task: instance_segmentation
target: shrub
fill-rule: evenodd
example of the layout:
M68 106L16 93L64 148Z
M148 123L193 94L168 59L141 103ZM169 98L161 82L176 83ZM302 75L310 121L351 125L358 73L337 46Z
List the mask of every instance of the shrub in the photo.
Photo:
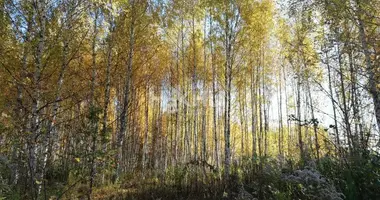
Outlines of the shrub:
M313 199L334 200L341 200L345 197L342 193L338 192L333 184L326 178L321 175L317 170L311 169L305 169L301 170L297 170L292 173L288 175L283 175L283 179L288 185L292 198L297 199Z

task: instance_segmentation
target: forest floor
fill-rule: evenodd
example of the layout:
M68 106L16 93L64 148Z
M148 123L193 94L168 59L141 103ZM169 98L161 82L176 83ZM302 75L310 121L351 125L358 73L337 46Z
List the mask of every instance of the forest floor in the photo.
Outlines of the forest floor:
M77 171L62 172L62 170L55 171L55 173L69 174L68 176L60 175L52 176L52 172L48 172L47 183L39 199L82 200L141 200L170 200L174 199L183 200L194 200L203 199L218 200L222 199L241 200L267 199L286 200L300 199L313 200L344 200L377 199L380 195L380 157L376 154L370 154L365 157L357 157L350 162L327 156L320 158L319 162L312 160L302 163L296 163L290 160L282 160L267 158L262 158L260 162L248 160L232 166L228 178L224 177L223 168L213 169L209 166L199 164L199 162L191 164L182 164L164 169L148 169L125 172L115 182L113 178L113 171L99 168L97 172L93 189L89 189L88 173L83 174L81 170ZM4 199L31 199L24 195L28 188L19 188L19 192L10 188Z
M150 199L154 200L175 199L186 199L190 200L203 199L235 199L233 200L254 199L326 199L337 200L350 199L345 197L344 191L330 179L323 175L313 166L308 166L301 168L293 168L288 165L281 166L274 162L268 162L263 164L234 167L228 181L224 181L223 176L223 170L213 170L207 169L203 166L179 167L165 170L167 171L155 170L151 170L147 172L137 172L126 174L115 184L107 183L97 185L93 190L91 195L91 199L108 199L112 200L131 199ZM80 184L63 196L63 199L88 199L88 184Z

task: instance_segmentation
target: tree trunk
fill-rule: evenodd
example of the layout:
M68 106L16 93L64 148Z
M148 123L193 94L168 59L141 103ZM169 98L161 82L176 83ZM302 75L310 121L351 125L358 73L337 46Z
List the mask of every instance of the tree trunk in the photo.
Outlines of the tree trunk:
M146 159L148 147L148 142L149 124L149 86L147 83L146 87L145 96L145 132L143 144L142 162L142 168L144 171L145 167Z
M97 136L98 129L97 116L96 106L94 102L95 98L96 76L96 55L97 57L96 50L96 45L98 30L98 26L97 21L99 16L99 12L97 7L95 3L94 6L95 17L94 22L94 29L92 45L92 77L91 81L90 102L89 116L90 120L90 133L92 137L91 155L90 168L90 177L89 190L88 199L90 200L91 199L90 195L91 195L95 177L96 172L95 165L96 165L95 156Z
M257 86L256 88L257 82L257 78L255 80L254 76L258 77L257 73L258 73L257 67L255 68L254 65L252 63L251 83L250 85L251 95L251 107L252 111L251 114L252 122L251 126L252 132L252 158L255 158L257 155L257 148L256 150L257 144L256 145L257 136L256 130L257 124ZM256 73L255 70L255 69L256 69Z
M241 159L244 153L244 124L243 120L244 122L243 111L243 106L241 94L241 88L239 88L238 91L238 95L239 111L239 115L240 127L241 139L240 143L241 147L240 151L241 157Z
M68 52L69 48L68 39L66 31L68 31L70 26L70 19L67 19L63 25L63 42L62 59L61 68L59 73L59 77L57 83L57 87L55 93L55 100L53 104L53 110L51 115L51 119L48 124L46 136L44 144L45 146L43 154L42 173L41 178L44 179L46 171L46 167L48 159L49 152L53 153L54 152L58 151L58 147L55 146L56 141L54 141L59 139L56 125L57 118L57 114L60 106L62 87L63 85L65 72L69 64L68 56ZM70 17L71 12L66 14ZM41 184L39 190L41 190ZM72 9L67 9L70 11Z
M300 72L298 72L297 77L297 101L296 106L297 112L298 130L298 143L300 151L300 156L301 160L305 161L304 146L302 136L302 128L301 111L301 79L300 75L301 76Z
M224 130L225 142L225 180L227 181L229 180L230 168L231 157L230 146L230 114L231 102L230 98L231 94L232 69L231 56L231 36L229 20L226 13L225 18L226 16L225 39L225 49L226 53L225 72L225 89L226 87L225 94L225 122L224 126L225 126Z
M30 126L30 131L31 133L28 140L29 158L29 164L31 179L31 193L34 198L38 198L40 191L41 186L36 187L36 181L42 182L42 172L39 170L37 165L38 153L36 145L40 132L41 123L40 118L40 109L41 87L41 79L43 67L43 58L45 47L45 35L46 13L46 3L44 0L40 0L40 1L33 3L34 12L36 13L36 25L38 42L37 47L35 54L35 69L33 77L33 96L31 117Z
M201 129L202 141L202 161L207 161L207 138L206 133L207 135L206 124L206 118L207 106L209 102L209 92L206 81L204 78L203 83L203 89L201 102L202 108L202 125ZM207 24L207 13L205 13L204 24L204 45L203 43L204 51L204 58L203 69L203 73L207 73L206 69L207 63L206 40L207 32L206 28Z
M119 178L121 171L122 167L120 164L122 156L123 137L128 135L127 129L128 121L128 112L129 96L129 92L131 85L131 78L133 57L134 45L135 23L135 2L136 1L132 0L130 4L131 4L131 20L129 34L129 52L127 61L126 66L126 72L124 92L124 98L123 105L120 118L120 129L117 138L117 150L116 167L116 171L115 180L117 181Z
M105 140L108 130L107 132L108 126L107 128L108 112L108 108L110 100L110 96L111 78L111 69L113 56L112 52L113 46L113 39L114 25L114 21L112 11L113 11L112 4L112 0L110 0L110 8L111 12L110 12L108 17L109 23L109 33L108 40L107 45L108 43L107 50L106 71L105 95L104 99L103 118L102 136L103 138L103 151L105 151L107 147Z
M176 74L177 81L176 96L176 102L175 121L175 148L174 146L175 150L174 156L175 164L176 165L178 161L178 138L180 125L179 120L180 105L179 98L180 89L179 72L179 49L177 44L176 57L176 68L177 76Z
M197 125L198 113L198 100L197 77L197 72L196 66L197 62L196 55L196 50L195 31L195 21L194 14L193 12L192 21L192 28L193 56L193 66L192 83L193 101L194 111L193 120L194 142L194 160L198 160L198 129Z
M279 155L281 156L285 155L283 153L283 138L284 134L283 127L283 121L282 104L282 70L280 67L279 72L279 109L279 139L278 143L279 142L278 146L279 150ZM285 86L286 88L286 85Z
M334 131L336 138L336 142L338 149L338 153L339 151L340 145L340 141L338 127L336 111L336 101L335 101L332 87L331 72L328 53L326 47L325 49L326 63L328 70L329 93L330 96L333 109L334 127Z
M363 12L362 7L359 1L360 0L355 0L356 6L356 12L355 12L358 23L359 29L359 36L362 47L365 57L366 70L368 75L369 82L368 86L370 94L372 95L374 106L376 120L378 129L380 130L380 93L378 85L379 76L376 70L379 68L371 64L371 54L370 50L368 46L367 37L365 31L365 23L361 16ZM380 145L380 140L379 143Z
M212 17L211 16L213 15L210 15L210 34L209 32L210 38L210 43L211 57L212 77L212 89L213 97L212 95L213 103L213 126L214 152L216 168L219 168L219 150L217 133L217 114L216 89L216 79L217 77L215 64L214 62L215 58L213 44L213 40L211 39L213 27Z
M319 123L315 117L314 112L313 100L312 98L310 86L309 80L307 83L309 100L310 100L310 105L312 118L311 120L313 124L313 128L314 134L316 154L317 162L319 162L320 155L319 148L320 148L318 138L318 130L317 132L318 127L318 123Z
M183 162L185 162L189 157L190 159L190 153L191 149L190 148L190 144L188 132L187 108L188 98L187 92L186 77L185 55L185 46L184 42L185 38L184 27L184 19L182 15L181 20L181 45L182 63L183 75L182 80L183 88L182 92L183 104L184 128L183 133L184 137L183 154Z
M259 122L260 120L259 128L258 145L259 157L263 156L262 155L262 146L263 128L263 108L262 110L263 104L263 99L262 90L260 85L260 81L258 81L262 79L257 79L256 86L258 88L259 100ZM258 70L259 66L257 68L258 73L259 72Z
M342 95L343 111L344 121L347 134L347 138L349 147L352 154L352 140L351 127L349 119L349 111L347 107L346 92L344 82L343 68L341 59L341 55L340 51L339 44L337 46L337 50L339 67L340 83L340 87Z

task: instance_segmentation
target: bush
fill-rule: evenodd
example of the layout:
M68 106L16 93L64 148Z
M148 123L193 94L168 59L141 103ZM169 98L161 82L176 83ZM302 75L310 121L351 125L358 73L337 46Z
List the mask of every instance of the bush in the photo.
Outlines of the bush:
M346 199L350 200L363 199L377 199L380 195L380 156L376 152L372 152L366 151L354 156L350 156L346 159L339 160L331 157L327 157L321 158L320 162L319 169L324 175L334 182L335 187L345 195Z
M343 200L344 196L342 193L337 192L335 187L328 179L324 177L317 171L313 169L305 169L301 170L297 170L291 174L283 176L283 180L288 183L291 194L294 199L313 199L334 200Z

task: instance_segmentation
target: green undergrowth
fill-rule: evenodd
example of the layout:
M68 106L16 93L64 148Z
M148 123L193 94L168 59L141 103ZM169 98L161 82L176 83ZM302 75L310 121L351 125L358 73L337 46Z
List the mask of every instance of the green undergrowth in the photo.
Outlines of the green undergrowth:
M301 199L312 200L320 199L324 200L357 199L377 199L380 195L380 157L375 153L369 153L359 158L338 159L326 156L317 161L311 160L299 164L290 160L268 158L248 159L237 161L231 167L231 173L227 181L225 178L223 168L217 169L206 162L196 161L161 170L148 169L131 171L123 174L118 181L114 183L105 174L97 173L95 185L91 194L91 199L107 199L111 200L126 199L204 199L275 199L284 200ZM87 177L76 171L69 171L64 182L62 176L51 177L50 183L46 188L46 199L88 199L90 194ZM27 197L17 194L20 189L10 187L6 185L6 180L2 179L1 184L2 199L27 199Z

